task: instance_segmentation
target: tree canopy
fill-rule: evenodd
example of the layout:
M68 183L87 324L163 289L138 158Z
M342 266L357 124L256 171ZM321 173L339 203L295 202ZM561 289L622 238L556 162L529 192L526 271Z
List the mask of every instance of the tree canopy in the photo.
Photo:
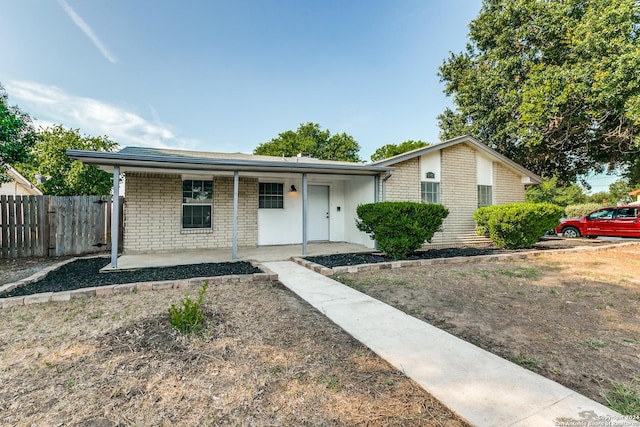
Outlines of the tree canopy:
M70 196L77 195L109 195L112 188L112 175L93 165L88 165L70 158L66 154L66 149L73 149L103 151L113 151L117 148L117 144L111 141L105 136L99 137L81 136L78 129L65 129L60 124L51 128L41 129L37 135L37 140L32 149L29 161L15 165L16 169L35 184L46 195ZM34 178L37 174L44 178L44 182L40 182Z
M571 205L586 203L588 198L583 189L577 184L572 184L568 186L559 185L557 177L546 179L539 185L528 186L526 190L526 201L534 203L550 203L565 207Z
M455 110L447 108L439 117L442 138L446 139L463 134L474 135L503 154L540 174L557 176L562 183L573 182L578 175L628 164L639 157L638 132L640 124L640 46L639 41L640 7L635 0L484 0L479 16L470 23L469 42L465 52L451 55L440 67L439 74L445 85L445 93L453 98Z
M5 169L5 165L23 161L27 159L30 147L34 144L35 138L35 131L32 124L31 117L16 106L8 106L8 97L4 88L0 83L0 182L4 182L8 178L4 175Z
M566 186L560 185L556 176L545 180L540 185L530 186L526 189L526 201L536 203L546 202L558 205L563 207L588 203L606 205L612 205L623 204L631 202L634 199L628 194L633 188L626 179L620 179L610 184L607 191L601 191L594 193L586 194L584 189L576 183Z
M408 140L398 144L387 144L377 149L371 156L371 161L377 161L392 157L400 154L430 145L429 143L421 141Z
M331 135L330 130L321 130L320 125L315 123L308 122L301 124L296 131L289 130L281 133L275 138L268 142L261 144L254 149L254 154L260 155L279 156L291 157L300 154L307 154L314 158L325 160L331 160L355 162L361 161L359 154L360 146L351 136L344 133Z

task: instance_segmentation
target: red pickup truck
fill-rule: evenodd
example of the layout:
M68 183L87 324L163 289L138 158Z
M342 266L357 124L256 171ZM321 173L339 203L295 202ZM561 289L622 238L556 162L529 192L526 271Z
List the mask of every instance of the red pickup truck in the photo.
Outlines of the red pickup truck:
M582 236L587 237L607 236L628 237L640 237L640 218L638 217L640 210L640 206L618 206L604 208L594 211L579 218L569 219L562 219L560 225L555 230L557 234L564 237L573 238Z

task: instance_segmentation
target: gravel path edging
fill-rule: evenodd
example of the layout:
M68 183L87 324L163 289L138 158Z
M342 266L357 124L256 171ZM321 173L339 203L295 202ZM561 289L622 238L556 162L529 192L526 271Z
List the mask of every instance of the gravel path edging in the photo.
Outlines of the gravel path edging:
M131 283L82 288L69 291L55 292L48 292L16 297L9 297L0 299L0 308L4 309L15 306L52 302L58 302L97 296L106 296L124 293L136 293L142 291L173 289L192 289L201 287L206 280L211 285L226 283L233 283L259 281L263 280L270 281L278 281L278 275L260 263L250 262L253 266L261 270L261 273L192 278L188 279ZM29 277L16 282L6 284L0 287L0 293L12 290L19 286L23 286L41 279L50 272L58 269L68 263L78 259L93 258L91 257L69 259L52 266L48 267Z
M616 248L640 245L640 242L628 242L595 247L577 247L562 249L533 250L526 252L471 256L465 256L445 258L436 258L417 260L402 260L387 262L344 266L340 266L332 268L306 260L300 257L290 257L291 261L325 276L332 276L338 274L355 273L366 271L372 271L384 269L392 269L406 267L413 267L443 264L460 264L479 261L502 261L514 259L523 259L550 254L557 254L571 252L586 252L607 250L612 248Z

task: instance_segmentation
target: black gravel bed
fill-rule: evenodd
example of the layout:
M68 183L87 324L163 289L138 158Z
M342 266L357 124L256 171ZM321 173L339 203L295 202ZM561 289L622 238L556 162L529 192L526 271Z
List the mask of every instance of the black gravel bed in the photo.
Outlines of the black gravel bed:
M93 258L76 260L64 265L57 270L49 273L41 280L14 289L8 292L0 294L0 298L30 295L40 293L66 291L90 287L141 282L179 280L200 277L211 277L229 275L242 275L260 273L261 270L246 262L209 263L163 267L101 273L99 270L108 265L110 258Z
M380 253L357 253L335 254L323 256L318 256L306 257L303 259L331 268L342 266L348 266L364 264L370 264L397 261ZM485 248L463 247L459 248L428 249L428 250L415 252L402 260L413 260L456 257L463 256L475 256L513 252L493 247Z

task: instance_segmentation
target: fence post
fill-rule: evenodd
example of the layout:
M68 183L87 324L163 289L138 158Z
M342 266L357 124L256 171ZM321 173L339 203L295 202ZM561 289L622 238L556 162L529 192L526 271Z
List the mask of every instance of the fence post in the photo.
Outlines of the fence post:
M23 247L23 238L24 234L23 221L24 216L23 203L23 196L17 195L15 198L15 223L16 245L16 257L22 257L24 248Z
M29 231L30 251L30 256L35 256L39 255L37 227L39 226L38 221L38 213L39 201L41 201L41 197L33 196L28 196L29 212L29 219L30 227Z
M54 220L53 225L50 217L51 213L51 201L53 196L43 196L43 201L41 215L41 220L42 228L41 228L43 240L43 255L48 258L51 254L51 245L52 239L55 244L55 229L53 231L51 227L55 228L55 221ZM53 235L54 239L51 238Z
M1 210L0 214L0 218L2 230L2 258L7 258L9 253L8 223L7 210L7 206L8 204L6 195L2 195L0 198L0 206Z
M11 258L15 258L17 254L16 248L15 217L15 203L14 196L8 196L8 215L9 237L9 255Z

